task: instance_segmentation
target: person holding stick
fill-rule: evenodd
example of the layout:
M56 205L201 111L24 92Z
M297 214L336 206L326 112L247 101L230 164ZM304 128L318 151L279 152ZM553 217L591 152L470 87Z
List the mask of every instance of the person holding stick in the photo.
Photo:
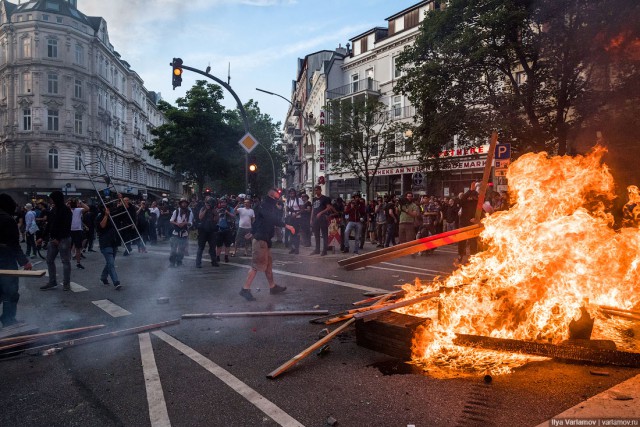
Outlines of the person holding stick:
M274 227L284 227L294 235L296 231L292 225L287 225L282 221L283 215L282 211L283 205L279 201L279 192L275 189L270 189L266 198L261 203L256 212L256 219L252 225L251 232L246 235L247 238L252 238L252 265L240 294L243 297L248 301L254 301L255 299L251 292L251 285L258 271L264 272L270 287L270 294L276 294L284 292L287 286L280 286L275 284L272 271L271 240L274 235Z

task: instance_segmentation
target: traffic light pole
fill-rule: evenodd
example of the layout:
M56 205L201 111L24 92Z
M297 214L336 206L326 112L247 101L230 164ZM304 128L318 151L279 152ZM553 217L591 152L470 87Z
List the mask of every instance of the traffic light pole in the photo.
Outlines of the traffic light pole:
M181 65L182 68L205 76L213 80L229 91L236 101L240 112L241 117L243 121L245 133L249 133L249 123L246 111L243 106L238 96L235 92L230 86L222 80L206 72L189 66ZM248 154L245 154L245 188L248 188Z

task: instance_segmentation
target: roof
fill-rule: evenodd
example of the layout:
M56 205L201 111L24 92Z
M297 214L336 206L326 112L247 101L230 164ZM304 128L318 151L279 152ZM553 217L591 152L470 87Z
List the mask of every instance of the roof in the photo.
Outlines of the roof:
M88 17L70 4L70 2L63 0L33 0L16 5L15 5L4 0L7 7L7 13L10 15L25 12L33 12L35 11L59 15L68 16L78 21L91 27L95 30L98 30L102 18L98 17Z

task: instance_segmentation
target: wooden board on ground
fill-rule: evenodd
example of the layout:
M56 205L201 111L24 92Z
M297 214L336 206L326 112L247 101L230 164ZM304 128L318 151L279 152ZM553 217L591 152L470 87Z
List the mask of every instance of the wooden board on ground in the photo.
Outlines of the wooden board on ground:
M385 312L375 319L371 321L366 322L362 319L356 321L356 343L360 346L376 351L404 360L411 360L411 356L412 340L417 328L430 322L430 319L417 317L394 312Z
M5 339L5 338L31 334L37 333L39 329L35 326L24 323L20 323L9 326L0 329L0 339Z
M41 277L46 274L46 270L8 270L0 269L0 276L26 277Z

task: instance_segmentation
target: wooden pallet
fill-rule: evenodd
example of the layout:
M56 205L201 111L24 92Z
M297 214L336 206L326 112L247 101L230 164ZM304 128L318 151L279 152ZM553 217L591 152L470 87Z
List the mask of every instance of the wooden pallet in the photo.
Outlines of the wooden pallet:
M381 314L373 320L367 321L360 319L356 320L356 341L358 345L376 351L404 360L411 360L411 354L412 340L417 328L430 322L430 319L417 317L394 312L386 312Z

